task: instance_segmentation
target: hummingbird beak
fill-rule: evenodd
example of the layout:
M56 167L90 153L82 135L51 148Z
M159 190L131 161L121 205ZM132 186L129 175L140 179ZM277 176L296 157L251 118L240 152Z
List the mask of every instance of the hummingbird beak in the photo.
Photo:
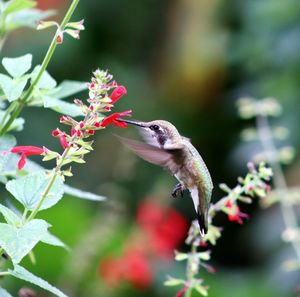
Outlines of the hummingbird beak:
M123 122L130 124L141 127L144 127L145 129L146 125L142 122L135 121L124 119L121 120L117 119L115 120Z

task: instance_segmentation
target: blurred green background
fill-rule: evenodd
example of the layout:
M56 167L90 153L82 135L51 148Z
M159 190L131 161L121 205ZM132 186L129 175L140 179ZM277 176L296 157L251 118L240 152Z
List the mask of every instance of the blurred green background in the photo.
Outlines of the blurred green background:
M300 3L295 0L172 0L134 0L130 1L114 0L80 1L73 20L85 19L86 30L82 32L79 41L66 37L63 44L58 47L48 68L52 76L59 82L65 79L88 81L96 68L108 69L118 83L126 86L128 93L117 104L114 111L133 109L133 118L145 121L157 119L164 119L174 123L182 134L190 138L203 157L211 173L215 186L213 202L223 196L217 185L223 181L233 187L236 183L236 178L245 174L247 162L260 147L257 143L241 143L239 136L241 129L252 123L239 120L236 111L236 100L243 95L258 98L273 96L283 105L284 114L278 121L288 127L290 134L290 142L298 150L300 143L299 131L300 39ZM177 263L172 259L162 263L159 259L153 259L151 264L155 275L152 286L142 291L126 284L113 289L104 284L97 271L100 262L107 254L120 252L124 243L135 230L135 215L138 203L147 197L173 206L191 221L195 216L191 200L187 195L182 199L175 200L170 198L170 192L177 181L164 171L139 159L120 144L113 133L138 139L138 134L132 126L125 130L110 127L95 136L94 151L86 157L86 164L74 166L74 177L69 179L69 183L79 188L107 196L107 202L95 203L67 197L55 207L40 214L53 224L52 232L64 240L72 249L70 253L41 244L36 247L37 266L26 262L28 268L73 297L120 296L174 296L178 290L162 286L166 274L181 277L185 272L184 263ZM276 207L261 211L255 202L252 206L242 206L242 211L250 213L250 219L242 226L228 222L225 214L218 217L217 225L224 226L223 236L212 249L212 263L218 271L213 276L201 270L211 296L233 297L238 296L295 296L299 294L300 272L284 272L280 263L293 255L290 247L281 241L282 223L280 213ZM58 126L59 115L49 110L27 108L23 114L26 120L25 130L16 135L20 145L34 145L60 149L56 139L50 136L52 130ZM41 62L53 35L52 30L38 31L24 29L16 32L9 37L1 54L11 57L32 53L36 64ZM44 9L55 8L58 12L57 20L61 19L71 1L41 0L39 6ZM296 186L299 182L300 163L297 161L285 168L289 183ZM14 294L23 283L8 278L6 286ZM39 296L50 296L39 289ZM88 93L84 93L77 97L85 99Z

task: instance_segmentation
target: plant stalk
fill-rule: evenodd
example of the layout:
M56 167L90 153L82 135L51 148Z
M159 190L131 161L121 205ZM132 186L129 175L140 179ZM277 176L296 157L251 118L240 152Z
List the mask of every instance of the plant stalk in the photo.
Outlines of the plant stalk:
M6 123L3 120L3 125L0 130L0 136L6 133L10 126L13 122L19 115L21 113L27 102L30 98L35 88L47 67L52 57L54 52L57 45L56 40L56 34L55 34L45 56L39 71L35 79L27 90L22 97L17 100L18 104L11 116L9 111L7 110L4 117L9 119ZM64 18L61 23L60 28L63 31L66 25L69 21L73 14L80 0L73 0Z
M34 209L28 217L26 221L27 222L28 222L35 218L36 215L40 209L43 203L50 191L53 185L62 166L65 159L68 154L71 147L70 145L69 147L65 149L61 157L61 158L60 162L53 171L53 174L42 196L40 200Z
M272 133L269 124L268 119L264 116L260 115L256 117L256 122L259 138L262 144L266 158L270 164L273 169L274 179L274 183L275 187L282 196L279 202L282 215L284 223L287 229L295 230L298 226L297 221L297 216L292 205L287 201L288 189L287 183L280 163L279 163L277 155L277 150L273 140ZM294 239L291 243L295 251L297 257L300 262L300 245Z

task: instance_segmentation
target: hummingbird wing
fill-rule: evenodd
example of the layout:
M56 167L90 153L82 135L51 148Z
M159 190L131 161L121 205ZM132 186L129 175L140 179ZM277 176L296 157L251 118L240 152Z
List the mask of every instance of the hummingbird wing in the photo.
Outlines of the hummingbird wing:
M183 154L182 147L179 146L171 149L162 149L152 145L133 140L121 137L118 136L121 141L135 153L140 157L145 160L151 163L162 166L164 168L168 171L172 173L173 175L177 173L183 161Z

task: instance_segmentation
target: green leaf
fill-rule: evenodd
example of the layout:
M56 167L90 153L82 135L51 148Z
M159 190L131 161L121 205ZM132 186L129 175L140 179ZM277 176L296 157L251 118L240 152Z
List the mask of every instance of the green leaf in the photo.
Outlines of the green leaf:
M28 8L34 7L36 4L37 3L33 0L12 0L5 3L6 5L4 9L5 14L9 14L14 12Z
M197 285L195 288L197 292L204 296L208 296L208 288L204 286L200 285Z
M0 175L8 161L10 156L10 153L8 153L9 150L16 145L16 140L14 136L10 135L3 135L5 136L0 136ZM1 121L1 112L0 114L0 123Z
M12 131L18 131L18 132L23 130L25 121L23 118L18 118L16 119L15 119L8 129L7 131L9 132Z
M3 74L0 74L0 86L2 89L8 101L11 102L16 100L21 96L24 89L28 80L24 78L25 77L21 78L12 79L8 76Z
M164 285L167 286L177 286L185 283L185 280L181 279L174 278L170 276L167 276L168 279L164 282Z
M34 247L41 239L47 231L49 224L43 220L35 219L26 224L20 228L17 228L8 224L0 223L0 245L12 259L13 263L19 263Z
M73 117L79 116L83 116L83 114L81 110L78 106L73 103L66 102L52 97L47 96L43 96L42 98L44 103L44 107L47 108L49 108L57 112L61 113L65 115L69 115Z
M57 88L54 89L50 96L59 99L67 97L78 93L82 91L87 90L87 82L82 82L76 81L66 80L59 84Z
M65 184L64 187L64 191L65 193L77 198L90 200L95 201L101 201L106 200L106 197L102 196L89 192L78 189Z
M18 118L16 119L15 119L9 128L8 131L16 130L17 131L21 131L23 129L24 123L25 122L23 118ZM3 117L4 119L5 112L0 110L0 122L3 122Z
M21 218L14 212L10 209L1 204L0 205L0 211L4 217L7 223L16 227L18 227L22 225L22 218Z
M15 265L13 270L9 270L9 273L13 276L19 279L24 280L31 283L36 285L60 297L68 297L58 289L51 285L47 282L39 277L36 276L21 266L17 265Z
M22 10L10 15L9 19L6 19L6 30L8 31L12 31L20 27L25 27L36 28L37 24L39 21L49 17L55 15L55 11L53 10L49 10L45 11L37 9L24 9L26 10Z
M12 295L10 295L7 291L0 287L0 296L3 297L12 297Z
M4 136L0 136L0 152L6 151L10 149L16 145L16 140L14 136L10 135L2 135ZM1 116L0 119L1 121Z
M26 55L15 58L3 58L2 63L7 72L13 77L16 78L20 77L24 74L31 68L32 60L32 55L30 54L26 54Z
M48 232L44 234L43 239L42 237L41 241L47 244L59 247L62 247L66 249L67 250L69 250L69 247L65 246L67 245L57 237L52 234L48 231Z
M180 261L188 259L188 255L187 253L183 253L176 251L175 252L175 260Z
M29 210L33 210L37 205L41 199L50 181L51 176L45 174L45 172L34 172L36 173L29 174L23 177L13 180L9 181L6 185L6 189L21 203L22 203L25 208ZM62 198L64 190L63 189L63 181L57 176L54 183L46 197L40 209L43 210L51 207L54 205Z
M40 89L51 89L55 88L57 84L54 78L45 70L42 75L36 87ZM31 75L31 82L33 82L37 76L39 71L40 71L41 66L39 65L37 65L34 69Z

